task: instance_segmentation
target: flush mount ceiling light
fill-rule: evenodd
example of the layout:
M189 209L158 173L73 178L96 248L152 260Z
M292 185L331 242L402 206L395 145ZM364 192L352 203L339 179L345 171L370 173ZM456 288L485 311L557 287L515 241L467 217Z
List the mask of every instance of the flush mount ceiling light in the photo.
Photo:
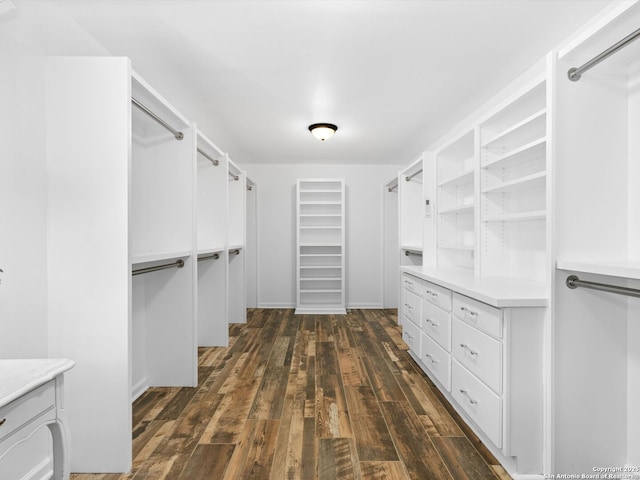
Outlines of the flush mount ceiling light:
M318 139L322 141L329 139L336 132L338 127L336 125L328 123L315 123L308 127L309 131Z

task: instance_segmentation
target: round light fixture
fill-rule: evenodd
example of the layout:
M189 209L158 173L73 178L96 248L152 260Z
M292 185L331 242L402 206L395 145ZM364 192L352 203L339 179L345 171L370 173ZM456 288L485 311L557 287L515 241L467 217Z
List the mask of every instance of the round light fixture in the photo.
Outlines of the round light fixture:
M336 125L329 123L315 123L308 127L309 131L318 139L322 141L329 139L336 132L338 128Z

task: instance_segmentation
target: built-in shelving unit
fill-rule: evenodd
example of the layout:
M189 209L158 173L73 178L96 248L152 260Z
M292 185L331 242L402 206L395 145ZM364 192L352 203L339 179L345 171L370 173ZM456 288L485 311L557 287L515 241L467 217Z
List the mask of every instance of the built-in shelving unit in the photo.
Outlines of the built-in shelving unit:
M548 278L547 235L547 182L548 154L547 87L546 74L538 76L484 118L479 125L480 176L479 180L480 224L479 240L481 244L479 271L483 276L499 276L534 279L545 282Z
M640 467L640 321L640 302L635 298L616 293L579 287L575 289L567 288L567 277L575 275L582 281L636 289L640 288L640 140L638 133L640 126L640 41L636 39L587 71L575 82L568 78L569 69L580 67L637 30L640 23L640 2L619 2L586 28L569 43L559 49L555 77L556 113L556 139L554 243L556 255L553 331L555 340L554 359L555 373L553 410L557 421L553 432L555 472L589 474L594 465L627 465L630 473ZM593 395L594 382L607 395ZM584 423L585 415L599 421Z
M298 179L296 191L297 199L297 314L312 313L345 313L345 245L344 216L345 187L343 179Z
M65 402L71 434L71 470L79 472L126 472L131 468L132 452L131 427L131 401L149 386L193 386L197 385L196 290L196 128L132 70L128 58L65 57L49 59L47 72L48 278L49 355L74 360L77 365L65 379ZM169 128L158 124L143 108L160 117Z
M197 137L197 222L198 322L198 346L228 346L228 290L227 279L228 275L227 242L228 177L227 157L211 140L198 130Z
M228 238L227 242L228 262L228 323L246 323L246 317L246 194L246 173L227 157L228 207Z
M470 269L475 269L476 229L476 193L476 175L477 165L475 152L476 136L475 129L471 129L435 151L437 194L437 265L447 267L460 267Z
M424 172L423 159L421 156L398 174L398 187L399 226L398 230L400 250L400 265L422 265L423 259L422 254L424 242L423 233L424 203L423 180Z

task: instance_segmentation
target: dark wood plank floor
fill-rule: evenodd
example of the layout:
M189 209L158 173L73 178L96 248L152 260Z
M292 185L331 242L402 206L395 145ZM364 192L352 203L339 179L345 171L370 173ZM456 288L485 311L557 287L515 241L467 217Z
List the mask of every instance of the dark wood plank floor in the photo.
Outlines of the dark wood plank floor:
M197 388L151 388L140 397L133 405L133 470L127 474L72 474L72 480L257 479L363 479L434 479L503 480L511 478L458 417L429 380L408 355L394 310L354 310L348 315L294 315L293 310L250 309L246 325L231 325L230 346L225 348L201 348L199 352L199 384Z

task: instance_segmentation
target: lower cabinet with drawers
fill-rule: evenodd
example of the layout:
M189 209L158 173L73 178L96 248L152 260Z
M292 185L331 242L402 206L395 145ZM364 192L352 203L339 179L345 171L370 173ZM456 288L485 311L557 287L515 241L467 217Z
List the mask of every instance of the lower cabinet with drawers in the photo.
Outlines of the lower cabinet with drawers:
M484 280L463 272L426 267L402 267L402 299L399 311L404 339L412 356L470 426L514 478L542 474L544 407L543 357L544 328L547 303L544 286L533 282L492 278Z

